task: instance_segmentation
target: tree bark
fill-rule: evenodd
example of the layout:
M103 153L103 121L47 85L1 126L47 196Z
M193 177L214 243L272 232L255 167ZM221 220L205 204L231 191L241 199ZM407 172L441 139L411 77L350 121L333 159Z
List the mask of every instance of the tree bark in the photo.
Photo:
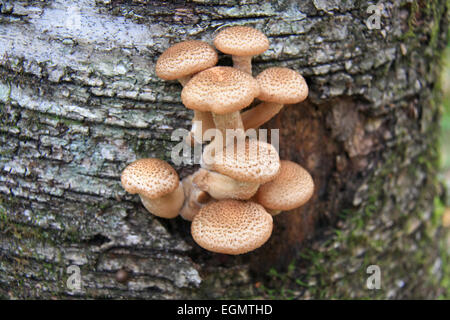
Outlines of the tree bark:
M0 19L0 92L1 124L0 169L0 298L166 298L273 297L318 298L435 298L444 292L439 283L443 276L441 239L443 234L432 204L438 193L437 182L439 104L435 102L440 56L447 40L448 12L446 1L382 1L380 29L369 29L366 22L373 13L366 12L370 4L357 1L312 0L244 1L225 0L181 2L103 0L49 1L2 1ZM240 257L208 253L193 242L189 233L190 223L179 218L168 221L148 215L136 196L126 194L120 184L120 173L126 165L138 158L155 157L170 161L170 150L177 142L170 139L174 128L189 128L192 113L181 105L179 83L160 81L153 72L157 57L172 44L187 39L201 39L211 43L216 29L229 25L251 25L263 31L271 41L270 50L254 59L254 75L270 66L285 66L299 71L307 80L311 92L306 102L285 108L265 127L280 128L280 157L298 162L310 171L317 187L312 200L302 208L275 216L273 236L262 248ZM367 290L367 266L379 265L382 278L380 290ZM66 284L70 264L81 268L82 289L71 291ZM128 283L115 281L115 273L122 269L128 273ZM178 166L180 178L196 170L195 166ZM231 65L231 59L222 55L219 64Z

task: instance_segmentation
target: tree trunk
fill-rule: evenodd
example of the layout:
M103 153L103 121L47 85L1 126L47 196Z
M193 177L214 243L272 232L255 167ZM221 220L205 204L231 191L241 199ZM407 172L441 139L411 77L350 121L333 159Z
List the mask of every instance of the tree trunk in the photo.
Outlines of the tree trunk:
M443 276L441 228L432 206L437 193L438 130L439 108L436 97L440 53L445 45L449 13L445 1L382 1L381 15L367 10L370 4L357 1L312 0L246 1L244 5L232 0L180 2L102 0L50 1L2 1L0 19L0 105L1 109L0 242L0 298L213 298L226 297L365 298L433 298L443 293L438 283ZM156 157L170 161L170 149L179 142L170 140L174 128L189 128L192 113L181 105L179 83L160 81L153 72L157 57L172 44L190 38L212 42L215 30L226 25L251 25L263 31L271 41L270 50L254 60L254 75L270 66L285 66L297 70L306 77L311 92L306 102L285 108L266 128L280 128L280 157L298 162L310 171L317 187L312 200L300 209L274 217L273 236L262 248L240 257L209 253L195 245L190 235L190 223L179 218L168 221L148 215L136 196L126 194L120 184L120 174L125 166L137 158ZM380 266L381 290L368 290L366 286L368 265ZM80 291L67 288L69 265L80 266L82 283ZM380 17L380 29L368 29L367 19ZM194 171L195 166L176 167L181 178ZM127 270L128 282L116 282L116 271ZM219 64L230 64L232 59L222 56Z

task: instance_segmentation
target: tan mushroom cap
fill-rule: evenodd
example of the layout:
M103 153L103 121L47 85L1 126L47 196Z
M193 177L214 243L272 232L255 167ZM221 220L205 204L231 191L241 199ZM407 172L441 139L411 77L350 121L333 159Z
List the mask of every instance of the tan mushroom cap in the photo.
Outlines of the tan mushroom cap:
M187 108L204 112L209 111L219 114L224 114L238 111L250 105L259 93L259 87L257 81L250 75L244 72L231 67L224 67L220 66L210 68L199 73L192 78L184 87L181 94L182 102Z
M274 179L279 172L280 166L280 161L278 153L274 146L268 143L254 139L246 139L245 142L238 142L234 143L234 147L229 145L215 155L214 162L210 165L210 169L232 178L238 181L265 183ZM245 143L243 148L239 145Z
M243 26L236 26L232 27L229 27L219 32L215 38L214 44L217 49L226 54L241 56L251 56L260 54L267 50L269 46L269 40L264 34L255 28Z
M261 205L247 201L247 202L235 200L222 200L217 202L211 203L202 208L198 214L194 217L191 227L191 231L194 241L200 246L210 251L215 252L234 255L246 253L256 249L264 244L269 238L272 232L273 224L273 220L271 215L267 213Z
M212 46L205 42L197 40L188 40L176 44L165 51L158 59L156 65L156 72L157 76L165 80L175 80L201 71L216 65L218 61L218 55L216 51Z
M305 100L308 94L308 88L305 79L297 72L288 68L276 67L272 67L261 72L256 78L260 87L260 92L258 99L265 101L286 104L294 104Z
M266 208L273 210L291 210L301 206L307 202L312 197L314 190L314 183L310 174L302 167L296 163L286 160L281 160L281 166L280 173L274 180L260 186L260 187L255 197L255 200Z
M143 159L140 159L127 166L122 173L121 178L121 182L124 189L131 194L140 194L150 199L158 198L168 194L175 190L179 184L179 178L177 172L165 161L155 158L147 158Z

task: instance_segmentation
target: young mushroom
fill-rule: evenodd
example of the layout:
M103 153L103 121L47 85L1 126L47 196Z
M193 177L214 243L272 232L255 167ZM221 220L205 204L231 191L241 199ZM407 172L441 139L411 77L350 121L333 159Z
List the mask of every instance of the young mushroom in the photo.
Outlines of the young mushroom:
M247 139L236 144L228 145L224 148L215 154L211 163L205 162L206 157L203 157L202 168L196 174L194 180L199 188L207 192L215 199L237 199L246 200L251 198L257 191L260 184L273 180L279 172L280 162L278 152L271 144L253 139ZM209 152L206 148L204 152Z
M226 141L226 129L243 129L243 126L240 114L240 110L250 105L259 93L259 87L257 82L251 75L231 67L213 67L197 74L189 81L183 89L181 94L182 102L187 108L203 112L212 112L215 126L222 134L224 144Z
M162 160L154 158L147 158L135 161L126 167L122 173L121 178L121 182L124 189L131 194L139 194L142 202L145 208L154 215L164 218L175 218L179 213L184 201L184 194L182 186L179 182L179 178L177 172L166 162Z
M264 34L255 28L243 26L235 26L226 28L217 34L214 40L215 47L223 53L232 55L232 58L234 67L247 73L252 75L252 68L251 61L253 56L258 55L266 51L269 46L269 40Z
M158 59L156 65L156 73L159 78L166 80L178 80L184 86L191 79L192 75L216 65L218 61L218 56L216 50L206 42L195 40L188 40L176 44L167 49ZM214 125L211 113L198 111L194 111L193 126L187 140L189 144L192 138L197 139L209 128L214 128ZM196 124L198 120L203 123L202 128L202 133Z
M267 213L261 205L249 201L227 200L223 200L205 205L194 218L191 227L191 231L194 241L200 246L209 251L226 254L234 255L247 253L260 247L268 240L272 232L273 224L273 220L271 215Z
M302 167L296 163L286 160L281 160L281 167L278 176L273 180L260 186L260 187L253 200L264 206L269 213L275 215L283 211L292 210L305 204L312 197L314 190L314 183L310 174Z
M282 109L285 104L295 104L304 101L308 95L308 87L304 78L297 72L289 68L273 67L261 72L256 78L260 87L260 93L257 98L263 102L249 110L242 113L242 119L245 129L254 128L256 129L276 115Z
M202 162L202 167L209 170L214 171L227 176L237 181L250 182L261 184L271 181L278 175L280 168L280 161L278 153L274 146L268 143L254 139L246 138L245 141L241 141L227 146L215 154L213 161L210 163Z

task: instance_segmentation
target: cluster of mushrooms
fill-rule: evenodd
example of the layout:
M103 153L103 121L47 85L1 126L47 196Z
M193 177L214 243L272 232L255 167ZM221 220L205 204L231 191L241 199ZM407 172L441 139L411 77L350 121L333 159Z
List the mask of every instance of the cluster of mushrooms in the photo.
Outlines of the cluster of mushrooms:
M233 67L217 66L218 55L215 49L206 42L195 40L181 42L167 49L159 58L156 65L156 75L165 80L178 80L182 86L181 98L184 106L195 111L192 128L185 142L192 146L197 143L203 144L204 133L209 129L216 129L217 134L204 149L200 168L194 173L184 178L181 182L175 169L163 160L154 158L140 159L127 166L122 173L121 182L125 190L132 194L138 194L145 208L154 215L164 218L174 218L179 215L191 222L191 233L195 242L209 251L233 255L247 253L263 245L270 237L273 227L273 216L283 211L292 210L305 204L312 196L315 185L310 174L298 164L287 160L280 160L277 150L270 144L264 141L244 136L242 152L226 152L236 148L235 137L228 139L227 130L244 131L258 128L278 113L285 104L296 104L307 98L308 88L303 77L295 71L287 68L273 67L266 69L254 78L252 74L251 58L268 50L269 41L263 33L251 27L236 26L224 29L215 36L214 45L219 51L232 56ZM241 112L256 100L260 101L256 106Z

